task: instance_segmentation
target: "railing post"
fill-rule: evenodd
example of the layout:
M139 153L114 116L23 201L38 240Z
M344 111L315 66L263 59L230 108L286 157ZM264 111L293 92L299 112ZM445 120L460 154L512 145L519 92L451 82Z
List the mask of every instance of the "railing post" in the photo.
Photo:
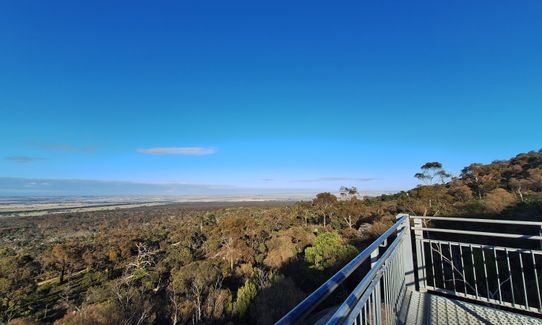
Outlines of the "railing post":
M426 292L426 271L424 251L423 236L423 231L421 230L422 226L422 219L418 218L414 218L414 232L416 248L416 264L417 266L416 273L418 280L418 287L420 292Z
M406 214L399 214L396 216L396 220L400 219L401 217L406 216L405 223L398 228L398 233L405 231L405 237L403 244L403 250L401 253L403 254L405 283L406 289L411 289L415 290L415 286L416 282L415 277L415 272L413 263L413 259L412 238L410 228L410 216Z

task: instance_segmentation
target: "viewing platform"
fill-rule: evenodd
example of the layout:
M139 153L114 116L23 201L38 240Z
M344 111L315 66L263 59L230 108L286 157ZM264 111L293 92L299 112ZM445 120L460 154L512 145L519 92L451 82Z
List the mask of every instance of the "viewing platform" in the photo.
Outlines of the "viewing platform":
M542 263L541 236L542 222L417 216L399 214L395 224L281 319L276 324L447 324L542 324L542 305L539 275ZM361 279L345 298L336 294L336 288L347 289L345 284L353 279Z

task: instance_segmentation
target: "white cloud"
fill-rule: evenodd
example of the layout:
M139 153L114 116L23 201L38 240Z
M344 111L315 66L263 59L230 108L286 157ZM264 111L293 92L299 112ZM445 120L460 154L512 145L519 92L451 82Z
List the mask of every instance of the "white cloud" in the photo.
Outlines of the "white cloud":
M25 163L43 160L46 158L27 156L9 156L4 158L6 160L19 163Z
M209 155L213 154L217 151L215 148L205 147L156 147L154 148L141 148L137 149L137 152L145 154L158 155L190 155L194 156Z
M92 146L76 146L71 144L65 143L32 143L28 145L31 148L35 149L48 151L67 152L77 152L92 153L96 151L96 147Z

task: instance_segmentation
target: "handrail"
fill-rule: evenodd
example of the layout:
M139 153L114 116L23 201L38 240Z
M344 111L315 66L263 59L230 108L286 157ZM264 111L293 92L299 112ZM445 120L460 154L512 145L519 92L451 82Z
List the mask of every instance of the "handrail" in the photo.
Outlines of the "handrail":
M376 249L402 225L408 217L405 215L397 219L396 223L380 236L370 245L366 248L333 276L307 297L294 308L279 320L276 324L279 325L294 324L299 322L307 316L326 298L347 278L364 262L368 259L372 252Z
M410 228L413 230L419 230L429 232L436 232L458 234L470 235L483 236L496 237L516 239L542 240L542 236L532 235L515 234L505 233L484 232L474 231L469 231L453 229L441 228L433 228L417 227L415 226Z
M340 306L336 311L328 322L327 325L339 324L346 320L356 305L356 302L360 302L362 295L373 282L373 281L379 274L385 262L398 246L404 238L403 233L408 230L408 228L404 228L403 232L397 237L386 251L377 261L372 267L371 269L348 297Z
M466 222L481 223L504 224L522 225L535 226L542 226L542 222L531 221L513 220L502 220L490 219L470 218L466 218L444 217L420 216L410 216L411 219L421 219L432 220L449 221Z
M426 242L430 242L438 244L447 244L449 243L453 245L467 245L470 247L484 249L494 249L502 251L515 252L542 255L542 250L531 249L525 248L517 248L500 246L484 244L480 244L469 242L462 242L446 240L440 240L424 238L420 241Z

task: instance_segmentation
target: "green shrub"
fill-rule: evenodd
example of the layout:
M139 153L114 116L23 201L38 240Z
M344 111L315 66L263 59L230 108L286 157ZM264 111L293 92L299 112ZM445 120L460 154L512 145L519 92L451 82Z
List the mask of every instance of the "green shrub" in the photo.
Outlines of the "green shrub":
M305 260L310 264L311 268L322 271L323 270L337 265L355 256L357 251L355 247L345 243L338 233L334 232L325 232L319 234L316 238L313 246L305 249Z

